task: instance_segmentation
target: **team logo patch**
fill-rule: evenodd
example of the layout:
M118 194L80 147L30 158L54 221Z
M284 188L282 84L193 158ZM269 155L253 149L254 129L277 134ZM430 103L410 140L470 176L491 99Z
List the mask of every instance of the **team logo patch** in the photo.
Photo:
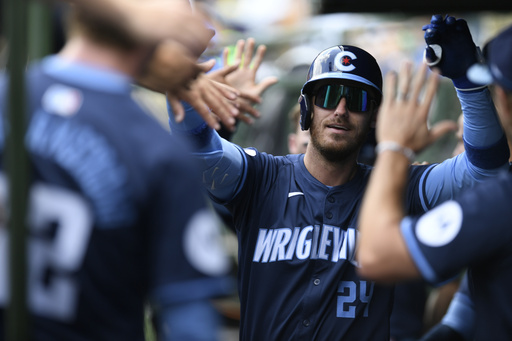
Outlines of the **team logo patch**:
M352 71L356 68L352 63L353 60L357 59L357 56L353 53L349 51L343 51L339 53L335 56L334 62L336 67L341 71Z
M42 98L42 106L45 111L49 113L56 114L62 116L70 116L75 114L80 108L82 104L82 96L81 92L76 89L62 85L56 84L58 85L53 85L47 89Z
M454 201L449 201L427 213L419 219L416 228L416 235L419 241L424 244L431 247L438 247L446 245L452 241L458 234L461 228L463 216L462 210L459 204Z
M207 210L202 210L194 215L186 228L184 236L184 252L190 264L203 273L212 276L216 276L225 274L229 271L230 267L229 259L225 251L221 233L217 221L211 212Z

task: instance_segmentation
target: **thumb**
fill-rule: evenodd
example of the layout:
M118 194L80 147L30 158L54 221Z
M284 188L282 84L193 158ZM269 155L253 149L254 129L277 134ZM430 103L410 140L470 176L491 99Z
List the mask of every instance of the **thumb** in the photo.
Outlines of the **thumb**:
M216 63L216 61L215 59L211 59L204 62L198 64L202 72L206 73L212 69Z
M258 86L260 90L260 94L261 93L267 89L269 87L277 83L278 82L278 78L274 76L270 76L265 78L259 83L259 85Z

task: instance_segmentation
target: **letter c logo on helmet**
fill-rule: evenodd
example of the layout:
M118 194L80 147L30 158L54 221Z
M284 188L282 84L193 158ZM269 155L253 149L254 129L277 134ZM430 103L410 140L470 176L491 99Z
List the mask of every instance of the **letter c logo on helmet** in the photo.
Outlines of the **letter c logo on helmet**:
M344 80L354 84L358 84L373 95L377 104L380 104L382 96L382 74L379 65L373 56L363 49L349 45L337 45L326 49L319 53L310 66L306 82L302 88L299 100L301 112L300 124L303 131L309 129L311 121L312 105L312 98L315 84L321 81L329 81L335 83L343 83Z
M351 52L347 51L344 51L337 54L334 60L335 66L341 71L350 72L348 71L353 71L355 68L351 61L357 59L357 56Z

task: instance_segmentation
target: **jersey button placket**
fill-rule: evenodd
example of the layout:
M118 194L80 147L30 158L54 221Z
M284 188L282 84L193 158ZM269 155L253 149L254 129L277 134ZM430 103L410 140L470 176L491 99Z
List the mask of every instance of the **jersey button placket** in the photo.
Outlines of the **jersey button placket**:
M313 283L316 287L317 286L321 283L321 280L317 278L315 279L314 279Z
M324 217L329 220L330 220L333 218L333 214L331 210L333 209L333 205L332 205L335 201L335 199L333 195L331 194L327 194L325 205Z

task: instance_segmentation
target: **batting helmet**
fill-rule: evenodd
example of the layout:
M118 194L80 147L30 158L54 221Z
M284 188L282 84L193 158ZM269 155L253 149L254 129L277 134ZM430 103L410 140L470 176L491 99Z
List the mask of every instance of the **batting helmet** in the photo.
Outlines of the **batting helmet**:
M374 57L364 50L355 46L347 45L340 45L328 48L319 53L310 66L306 83L302 86L301 94L299 99L301 112L300 124L302 130L308 130L310 125L312 108L311 106L312 96L314 95L315 85L321 81L325 80L342 82L356 84L369 91L379 105L382 97L382 74L379 66Z

